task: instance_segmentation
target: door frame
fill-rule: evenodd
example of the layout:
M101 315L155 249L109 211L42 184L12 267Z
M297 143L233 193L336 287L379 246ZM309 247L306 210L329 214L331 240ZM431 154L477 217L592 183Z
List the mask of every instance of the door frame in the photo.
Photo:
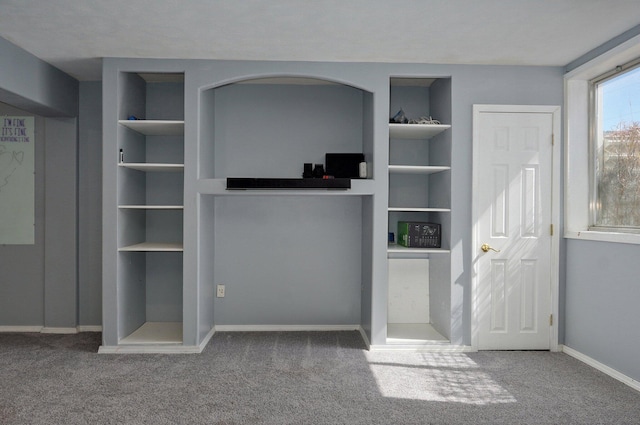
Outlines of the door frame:
M550 351L560 351L559 340L559 281L560 259L560 229L561 147L562 143L561 122L561 107L553 105L507 105L473 104L472 175L472 187L479 187L479 179L476 172L480 169L479 158L479 118L481 113L544 113L552 115L553 142L552 149L551 203L551 222L553 226L553 233L551 237L550 279L551 303L553 322L550 328ZM479 229L479 218L480 214L479 201L477 195L472 195L472 278L471 295L472 305L471 328L471 346L474 351L478 351L479 308L480 308L477 296L479 284L478 267L476 259L480 250Z

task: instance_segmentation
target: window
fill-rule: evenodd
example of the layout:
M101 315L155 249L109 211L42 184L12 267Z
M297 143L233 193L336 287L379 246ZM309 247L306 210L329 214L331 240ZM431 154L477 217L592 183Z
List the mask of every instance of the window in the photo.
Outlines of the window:
M595 230L607 230L640 232L640 60L620 67L591 81L591 152L592 156L591 227Z

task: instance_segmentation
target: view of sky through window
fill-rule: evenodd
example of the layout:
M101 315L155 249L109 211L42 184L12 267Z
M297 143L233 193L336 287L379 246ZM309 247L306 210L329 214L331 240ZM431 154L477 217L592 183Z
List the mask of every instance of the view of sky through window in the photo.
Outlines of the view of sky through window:
M617 129L618 125L623 122L627 123L640 122L640 66L633 70L620 75L605 82L601 83L603 108L602 127L603 132Z

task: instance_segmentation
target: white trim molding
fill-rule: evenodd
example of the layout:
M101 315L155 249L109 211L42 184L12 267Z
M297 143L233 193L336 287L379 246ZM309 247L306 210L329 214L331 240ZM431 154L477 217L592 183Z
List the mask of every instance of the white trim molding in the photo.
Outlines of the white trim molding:
M571 239L634 244L640 244L640 234L590 230L590 175L589 166L590 162L589 125L589 82L600 75L630 61L640 57L640 35L632 38L566 74L564 78L565 127L565 162L564 166L565 174L564 200L565 212L564 237Z
M596 360L582 353L567 346L562 346L562 352L594 368L619 381L640 392L640 382Z
M10 332L17 333L35 333L58 334L72 334L84 332L102 332L102 325L80 325L76 327L54 327L32 326L0 326L0 333L6 333Z
M0 333L40 333L43 328L42 326L0 326Z
M211 329L199 345L187 346L179 344L173 345L163 345L159 344L151 345L129 345L107 346L101 345L98 349L98 354L199 354L204 350L215 333L215 327L212 327Z
M80 332L102 332L102 326L100 325L80 325L78 326L77 327L77 331Z
M318 331L360 331L360 325L215 325L215 331L220 332L277 332Z
M100 346L98 350L98 354L197 354L201 353L203 349L199 346L168 345L167 346L157 345L150 346L136 345L122 345L120 346Z
M50 334L76 334L79 332L78 331L77 327L42 327L40 331L41 333Z

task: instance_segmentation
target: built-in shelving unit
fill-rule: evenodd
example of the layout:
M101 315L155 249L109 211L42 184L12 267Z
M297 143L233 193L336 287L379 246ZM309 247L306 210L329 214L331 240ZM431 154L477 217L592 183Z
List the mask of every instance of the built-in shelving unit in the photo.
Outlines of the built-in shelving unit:
M182 346L183 250L184 172L184 91L183 74L172 74L170 81L165 79L156 80L157 74L120 71L117 76L117 103L116 120L103 124L117 126L112 144L105 139L105 158L117 158L113 183L116 189L117 211L115 218L117 238L116 243L115 279L104 283L107 291L114 290L119 294L106 308L114 311L115 328L106 327L103 331L104 343L100 351L111 352L123 350L135 351L137 346L144 346L144 352L156 346ZM105 208L105 215L109 216L111 209Z
M201 352L217 326L251 328L268 326L301 329L359 329L372 346L410 347L448 344L452 334L452 201L452 136L451 77L415 76L417 68L394 64L372 67L370 73L366 64L336 64L197 61L106 58L103 64L103 339L102 352ZM305 163L323 164L328 153L364 154L367 178L351 179L351 188L335 189L319 188L227 190L227 178L301 179ZM441 224L441 248L407 248L387 241L389 231L397 235L397 221L422 221ZM386 121L401 108L408 118L432 117L443 124L397 124ZM226 287L224 298L215 297L217 284ZM392 76L396 70L413 73L408 78ZM390 105L375 101L389 96ZM411 309L412 318L399 317Z
M387 336L387 345L419 345L448 343L446 335L450 330L446 321L432 315L433 306L443 304L443 298L450 297L449 281L431 270L445 269L450 260L449 242L447 237L450 233L450 151L451 145L450 124L423 124L389 123L389 188L388 227L393 236L387 247L387 255L389 263L389 298ZM391 102L389 112L391 117L401 108L409 120L431 115L440 122L450 119L450 113L443 105L449 105L450 91L446 90L449 79L391 78ZM405 247L397 243L397 223L400 221L438 223L441 227L442 247ZM431 90L433 84L446 88Z

